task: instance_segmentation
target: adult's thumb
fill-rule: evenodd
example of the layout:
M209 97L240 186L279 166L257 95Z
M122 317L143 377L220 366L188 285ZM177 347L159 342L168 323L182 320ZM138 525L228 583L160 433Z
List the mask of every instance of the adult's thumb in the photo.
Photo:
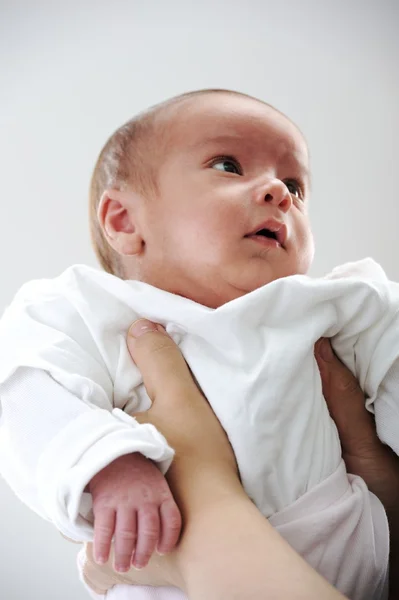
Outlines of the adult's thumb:
M359 442L368 437L372 440L375 436L375 428L372 417L365 407L365 396L357 380L351 372L338 358L332 350L329 340L324 339L318 341L315 346L315 355L322 381L322 390L331 416L337 427L343 449L354 454L359 452Z
M140 319L132 324L128 331L127 340L127 345L130 355L141 373L149 397L154 402L158 394L168 395L176 393L177 389L183 385L193 384L188 367L178 347L169 336L161 325L153 323L146 319Z

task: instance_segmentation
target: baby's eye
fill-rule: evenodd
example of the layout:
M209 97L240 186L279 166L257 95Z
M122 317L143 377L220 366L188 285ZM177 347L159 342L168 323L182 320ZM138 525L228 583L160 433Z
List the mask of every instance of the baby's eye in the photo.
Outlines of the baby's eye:
M224 172L233 173L241 175L241 168L239 164L235 159L228 157L222 157L215 159L215 160L210 167Z
M289 180L284 182L287 188L290 193L291 194L295 196L299 199L303 199L303 193L301 185L297 181L293 180Z

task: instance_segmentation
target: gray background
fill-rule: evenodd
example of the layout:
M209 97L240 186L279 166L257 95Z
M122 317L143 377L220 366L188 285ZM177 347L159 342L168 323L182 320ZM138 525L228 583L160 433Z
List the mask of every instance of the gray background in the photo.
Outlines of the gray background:
M0 313L20 285L28 279L54 276L73 262L96 264L89 242L86 204L89 178L99 150L111 132L138 111L171 95L200 87L228 87L258 96L273 104L293 118L303 130L311 148L313 172L312 217L316 242L315 276L323 273L339 263L371 255L381 263L391 278L399 280L398 204L399 2L392 0L279 1L257 0L200 0L84 2L0 2L0 149L1 213L0 258L1 264ZM4 600L40 599L83 600L86 596L75 574L75 548L13 496L4 483L0 482L1 505L0 524L0 597Z

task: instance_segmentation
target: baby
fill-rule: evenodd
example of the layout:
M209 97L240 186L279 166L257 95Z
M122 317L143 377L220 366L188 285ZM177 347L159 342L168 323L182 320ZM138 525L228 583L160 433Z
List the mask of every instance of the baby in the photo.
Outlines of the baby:
M135 319L144 317L162 324L179 344L192 371L228 435L235 452L243 485L260 510L303 557L350 599L382 599L386 591L389 534L384 509L359 478L346 474L337 433L324 401L312 346L322 336L331 337L335 350L359 380L375 415L379 436L398 453L398 405L395 392L398 373L399 285L388 282L381 268L370 260L341 267L323 280L307 277L314 250L308 213L309 191L309 157L306 142L296 125L272 106L243 94L221 90L206 90L182 95L157 106L122 126L108 141L98 159L92 179L90 208L93 243L105 272L82 266L73 266L56 279L31 282L22 288L0 321L0 396L1 402L0 469L7 482L27 505L54 524L67 538L94 542L97 563L106 563L113 538L116 570L122 573L134 565L142 568L155 550L166 553L177 543L181 518L164 477L174 455L163 436L150 425L141 425L130 415L147 409L150 403L137 368L132 365L125 343L126 330ZM151 588L131 588L130 598L154 598ZM103 594L107 591L91 581L92 588ZM171 591L165 588L158 597L169 598ZM80 557L84 574L86 557Z

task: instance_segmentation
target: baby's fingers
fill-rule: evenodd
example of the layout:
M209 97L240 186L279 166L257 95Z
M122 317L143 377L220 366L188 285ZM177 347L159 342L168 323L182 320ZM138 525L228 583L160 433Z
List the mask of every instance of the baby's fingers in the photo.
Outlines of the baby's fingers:
M94 533L94 540L93 544L94 548L94 559L99 564L103 564L107 562L109 557L111 543L115 527L115 512L113 509L103 508L95 512Z
M171 500L164 501L160 507L161 529L160 538L157 549L160 554L165 554L173 550L177 543L180 535L182 524L182 520L180 512L176 504L172 498Z
M149 505L139 510L137 520L138 534L136 547L133 558L132 563L136 568L144 568L148 563L158 544L160 533L160 519L158 509L155 505Z
M116 517L115 540L114 544L115 552L115 556L114 560L115 566L115 570L121 572L125 572L129 570L131 565L132 556L136 546L137 538L137 514L135 510L129 509L119 510Z

